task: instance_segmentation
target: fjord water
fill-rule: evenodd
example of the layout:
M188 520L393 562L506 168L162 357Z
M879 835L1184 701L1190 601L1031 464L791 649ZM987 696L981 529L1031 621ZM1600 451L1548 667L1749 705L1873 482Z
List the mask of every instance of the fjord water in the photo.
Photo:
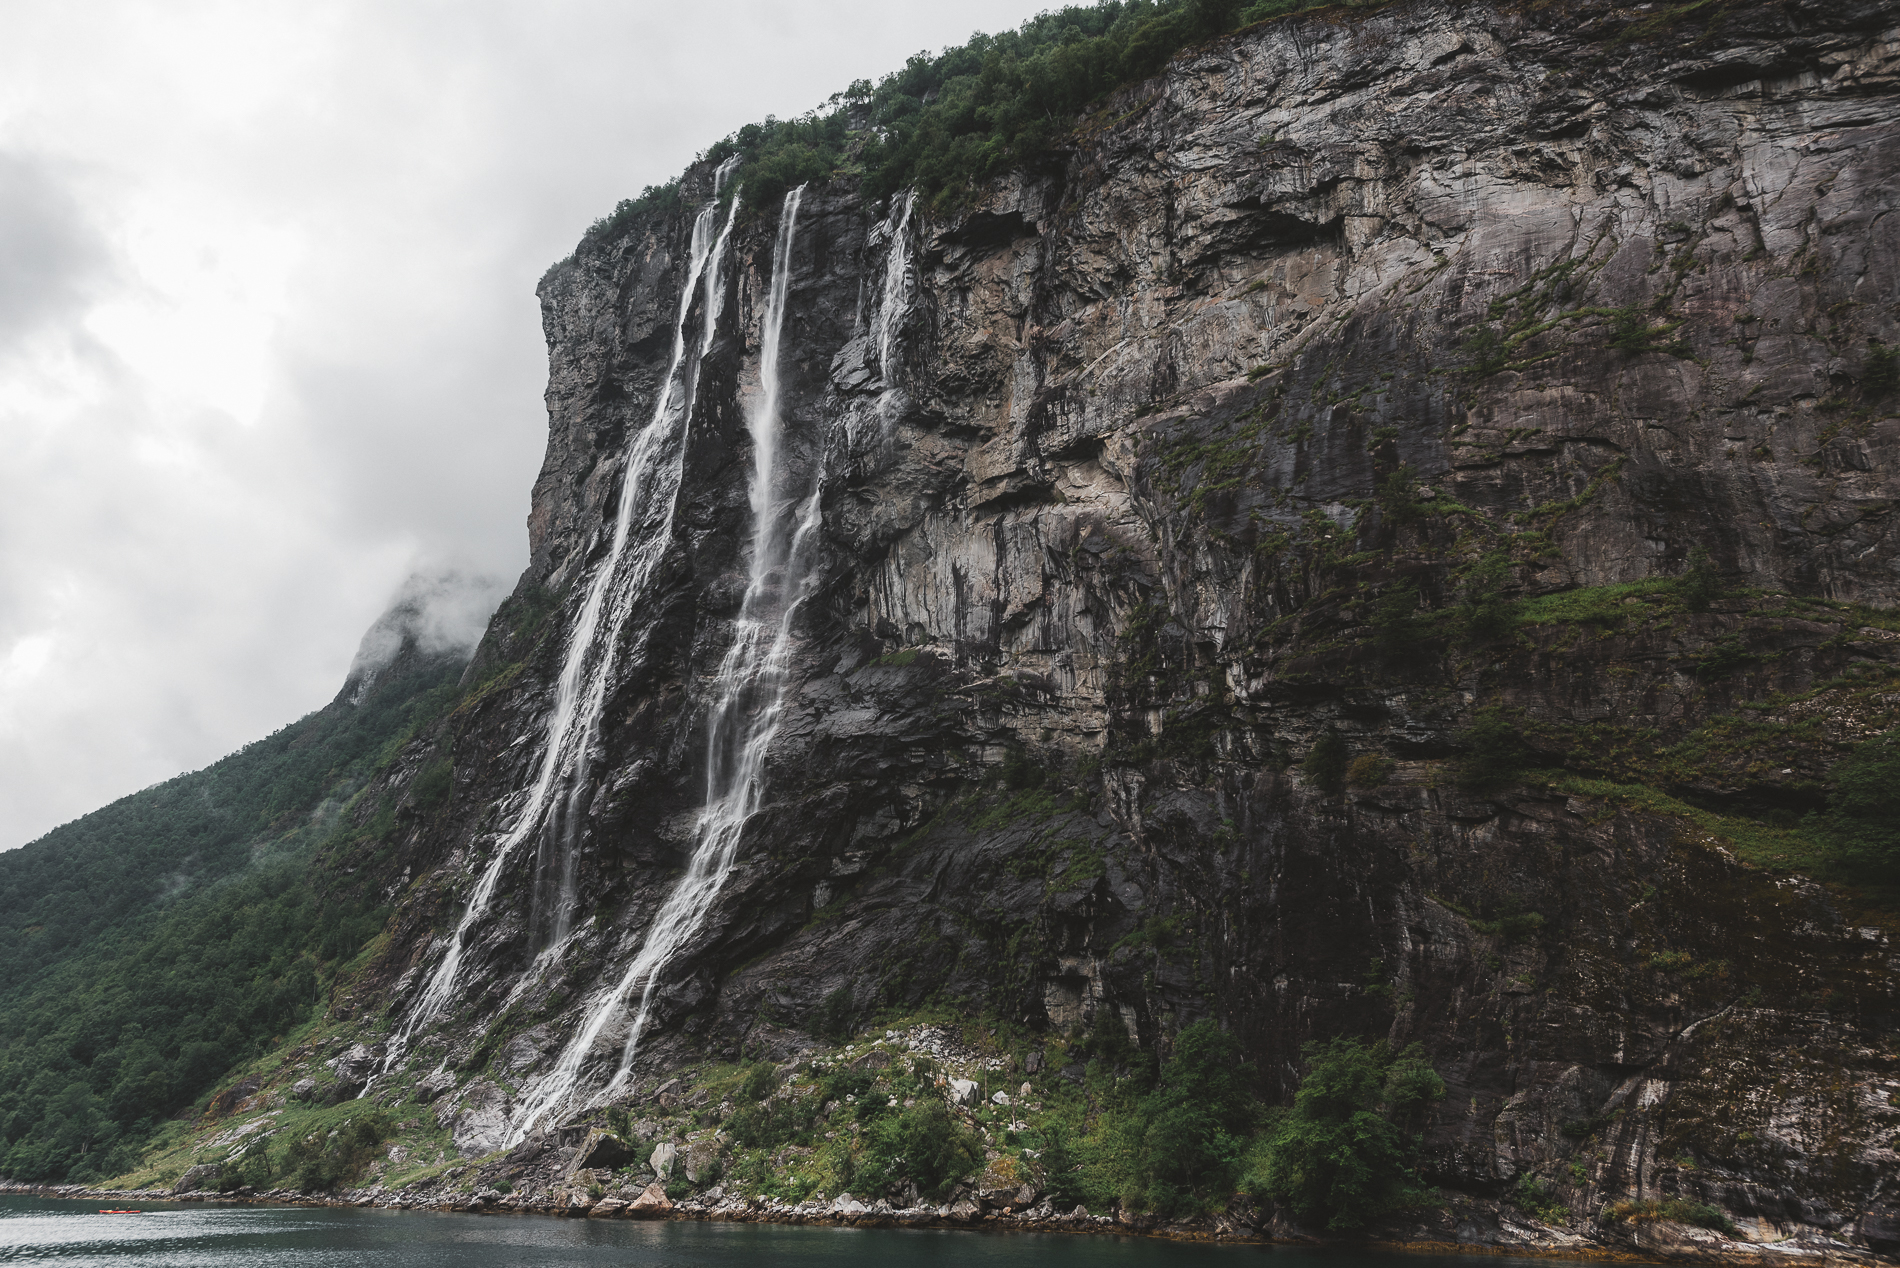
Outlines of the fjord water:
M491 1268L610 1265L627 1268L875 1268L916 1265L967 1268L1233 1268L1270 1261L1266 1268L1526 1268L1559 1262L1495 1256L1429 1256L1348 1249L1215 1245L1093 1235L989 1233L943 1230L858 1229L690 1222L637 1222L399 1212L370 1209L185 1205L120 1216L98 1214L98 1204L0 1196L0 1262L157 1266L164 1268Z

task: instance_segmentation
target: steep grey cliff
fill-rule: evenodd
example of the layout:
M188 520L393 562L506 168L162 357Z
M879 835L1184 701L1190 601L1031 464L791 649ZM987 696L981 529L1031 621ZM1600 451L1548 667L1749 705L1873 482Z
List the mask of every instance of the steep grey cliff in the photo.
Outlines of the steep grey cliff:
M687 173L682 208L591 237L542 281L551 444L533 495L530 568L476 655L473 696L413 764L453 752L456 790L443 812L407 822L390 944L337 1016L366 1046L361 1077L388 1094L423 1081L462 1152L556 1187L603 1103L651 1106L654 1087L701 1058L795 1057L829 1033L929 1003L1056 1038L1112 1023L1150 1052L1202 1016L1242 1036L1269 1099L1291 1094L1304 1041L1345 1033L1421 1042L1450 1087L1426 1135L1427 1177L1454 1195L1493 1200L1534 1177L1582 1237L1735 1255L1738 1244L1613 1221L1612 1203L1680 1199L1717 1205L1758 1245L1891 1248L1898 1240L1894 917L1805 878L1787 824L1818 801L1840 751L1895 724L1899 302L1900 10L1858 0L1631 7L1581 0L1552 6L1422 3L1283 19L1197 48L1096 111L1055 164L983 188L970 206L865 205L851 180L804 187L797 206L716 206L710 166ZM756 610L790 615L784 663L741 706L764 757L735 858L650 979L629 975L705 846L712 725ZM758 523L791 525L812 495L817 527L769 578L753 575ZM558 771L547 755L578 664L598 687ZM650 550L577 661L576 633L628 550ZM1457 1207L1422 1220L1445 1239L1535 1239ZM1343 791L1292 764L1330 732L1356 761ZM752 476L766 414L782 427L763 493ZM784 280L775 368L762 373L775 268ZM674 448L643 446L676 416Z

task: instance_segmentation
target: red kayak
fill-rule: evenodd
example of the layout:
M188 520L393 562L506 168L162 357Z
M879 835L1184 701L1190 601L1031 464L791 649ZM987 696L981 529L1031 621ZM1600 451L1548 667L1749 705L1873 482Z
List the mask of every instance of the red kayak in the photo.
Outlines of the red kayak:
M105 1209L101 1208L98 1213L115 1215L126 1214L138 1214L143 1213L142 1210L132 1209Z

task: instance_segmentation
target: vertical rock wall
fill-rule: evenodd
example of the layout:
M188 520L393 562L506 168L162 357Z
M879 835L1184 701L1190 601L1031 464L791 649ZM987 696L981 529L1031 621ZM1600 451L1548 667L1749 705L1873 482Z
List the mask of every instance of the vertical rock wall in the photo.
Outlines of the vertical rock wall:
M1208 1014L1245 1036L1271 1096L1290 1091L1303 1041L1342 1032L1423 1042L1452 1088L1427 1142L1436 1180L1485 1194L1564 1164L1561 1198L1582 1212L1623 1197L1717 1201L1762 1236L1848 1227L1893 1202L1895 928L1807 880L1744 863L1695 820L1537 779L1474 789L1452 777L1476 709L1503 709L1539 765L1658 784L1757 817L1811 808L1842 746L1895 723L1891 698L1852 684L1895 665L1894 635L1869 617L1900 589L1895 500L1900 21L1891 4L1798 2L1695 9L1415 4L1278 21L1192 51L1085 120L1070 150L955 209L865 207L850 180L807 190L793 252L783 363L789 462L825 471L823 588L799 620L792 708L768 763L769 796L717 909L667 975L639 1073L808 1028L823 1007L858 1015L940 994L1059 1031L1111 1016L1149 1047ZM414 1050L415 1068L481 1062L531 1024L561 1036L630 956L694 839L709 698L745 582L747 432L776 208L741 213L724 317L701 376L673 542L622 641L578 837L581 938L556 962L538 961L525 902L502 902L478 928L460 1008ZM712 178L694 169L680 210L592 236L543 280L551 444L533 499L531 565L470 671L484 686L456 718L452 807L412 839L417 868L382 980L399 1016L528 779L583 578L605 547L627 438L651 416L682 282L687 227ZM1480 565L1502 603L1588 593L1582 613L1474 635L1468 614ZM1287 765L1329 729L1371 763L1348 792L1327 792ZM872 328L901 222L911 277L887 365ZM1641 583L1677 578L1705 554L1728 593L1700 613ZM1708 743L1660 775L1656 755L1758 703L1746 743ZM505 1075L519 1089L546 1067L532 1046Z

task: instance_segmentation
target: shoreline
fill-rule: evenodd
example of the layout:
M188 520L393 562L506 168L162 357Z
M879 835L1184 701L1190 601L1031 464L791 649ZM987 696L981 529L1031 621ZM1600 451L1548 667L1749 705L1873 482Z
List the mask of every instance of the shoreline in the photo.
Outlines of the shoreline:
M1646 1245L1636 1236L1631 1247L1612 1246L1588 1235L1550 1228L1551 1241L1529 1238L1483 1241L1428 1236L1325 1239L1286 1230L1265 1230L1225 1214L1192 1222L1170 1223L1158 1217L995 1211L955 1215L946 1207L890 1208L887 1203L806 1202L792 1205L767 1199L728 1199L712 1204L687 1201L660 1209L633 1210L633 1204L610 1199L563 1205L545 1198L510 1202L511 1195L474 1194L464 1200L408 1199L378 1187L318 1196L291 1190L244 1192L97 1189L84 1185L47 1185L0 1181L0 1196L31 1196L63 1200L102 1200L198 1205L208 1204L369 1208L408 1212L716 1223L754 1223L796 1226L955 1230L979 1233L1032 1233L1137 1237L1227 1245L1298 1246L1314 1249L1367 1250L1424 1255L1488 1255L1598 1263L1735 1265L1756 1268L1799 1264L1890 1265L1897 1261L1831 1238L1791 1238L1775 1243L1745 1242L1678 1225L1649 1227L1664 1234Z

